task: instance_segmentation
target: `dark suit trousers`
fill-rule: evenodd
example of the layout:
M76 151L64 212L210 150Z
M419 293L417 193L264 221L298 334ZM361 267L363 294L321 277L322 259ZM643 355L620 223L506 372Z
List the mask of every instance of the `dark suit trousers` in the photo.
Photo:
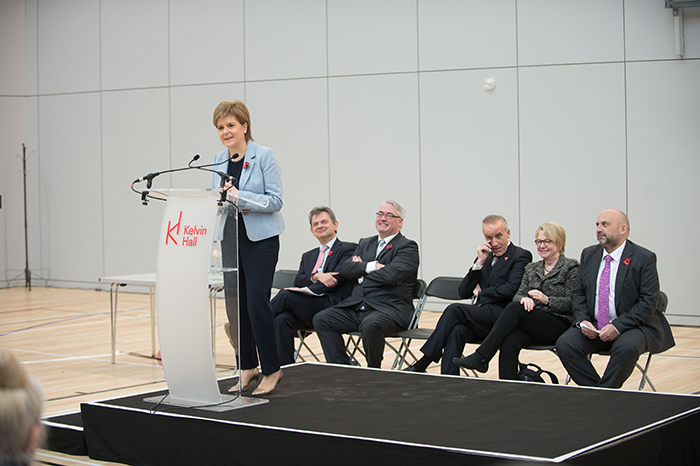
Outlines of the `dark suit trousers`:
M439 361L442 357L441 374L459 375L459 367L452 362L452 358L461 356L466 343L485 338L503 309L494 305L485 305L481 306L453 303L447 307L441 316L434 331L421 349L422 353L434 362Z
M579 328L571 327L563 334L559 338L556 344L557 353L562 363L573 380L580 386L594 386L612 388L620 388L631 374L640 355L647 351L646 337L640 328L634 328L624 332L611 342L603 342L600 338L590 339L584 335ZM597 373L587 355L601 350L610 351L610 359L602 377Z
M277 345L280 363L282 365L292 364L294 360L294 337L297 330L313 328L313 317L320 311L330 306L330 298L326 296L315 297L292 291L281 290L270 302L272 308L277 339Z
M240 340L240 369L246 370L258 367L258 354L263 374L268 375L277 371L280 367L272 309L270 305L270 298L272 283L279 252L279 236L255 242L249 241L240 222L238 227L243 230L239 236L239 266Z
M350 364L350 359L345 349L345 343L342 334L352 331L360 331L368 367L381 368L385 343L385 335L405 329L387 315L373 310L354 310L350 308L338 308L332 307L319 312L313 319L314 327L321 342L327 363Z
M500 346L499 363L499 377L502 379L517 380L519 354L522 348L537 344L555 344L559 336L572 325L569 321L537 308L529 312L518 302L511 302L503 311L486 338L477 350L488 362L493 358Z

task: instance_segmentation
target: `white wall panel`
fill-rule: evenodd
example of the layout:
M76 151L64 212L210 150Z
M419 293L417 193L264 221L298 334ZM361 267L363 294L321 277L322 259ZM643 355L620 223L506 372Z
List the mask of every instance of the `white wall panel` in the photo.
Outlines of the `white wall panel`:
M0 2L0 64L0 95L25 95L25 12L24 0L5 0Z
M26 88L25 95L34 95L38 94L38 0L24 0L25 8L24 14L25 18L25 79ZM35 126L37 120L27 120L30 122Z
M630 239L657 253L661 287L669 296L669 311L671 322L700 325L695 294L689 291L697 288L697 277L693 272L699 259L691 246L700 243L700 220L697 215L700 196L700 133L697 128L700 121L700 96L696 90L700 79L700 61L681 62L629 63L627 73L628 84L629 154L629 212L631 227ZM696 316L691 318L673 316Z
M329 74L333 76L357 74L416 71L417 67L417 8L415 0L386 0L379 2L371 0L358 0L350 2L342 0L328 0L328 50Z
M214 110L219 103L223 101L244 100L243 84L222 84L214 85L178 87L170 89L171 97L171 131L172 150L171 163L173 168L186 166L195 154L200 154L200 159L192 165L203 165L212 163L214 155L224 149L212 120ZM170 177L172 187L181 188L209 188L211 173L200 171L189 171L180 173L175 173Z
M600 211L610 207L626 211L626 165L624 89L624 72L622 64L543 67L520 70L521 202L523 236L524 244L531 244L536 226L547 221L555 221L567 230L567 242L566 255L579 259L581 249L596 242L594 223Z
M672 9L666 9L663 1L651 0L634 0L625 2L625 18L626 56L627 60L673 59L678 58L675 54L675 41L673 13ZM684 8L685 53L684 58L700 58L700 11L696 8Z
M429 73L421 75L421 192L423 219L423 277L428 280L440 275L464 276L476 256L476 248L484 241L481 229L481 220L488 214L501 214L508 220L513 243L518 244L518 184L517 91L516 71L511 69ZM497 84L494 91L486 91L482 85L486 78L494 78Z
M153 0L146 2L138 0L101 0L101 51L102 89L118 89L163 86L168 85L168 0Z
M517 10L518 50L519 65L560 64L594 62L619 61L624 59L623 14L623 6L621 1L600 0L574 1L542 0L519 1Z
M333 78L329 80L330 96L330 202L334 209L343 214L343 239L355 241L360 238L375 235L375 214L384 201L390 198L400 202L406 208L406 218L403 225L403 233L409 238L420 242L420 182L417 74L401 74L363 77Z
M309 232L308 213L314 206L329 205L329 177L330 173L328 149L328 119L327 78L286 81L278 81L248 84L247 91L253 134L255 141L274 150L282 170L284 207L282 211L287 229L282 235L278 268L298 268L301 254L307 250L318 246L318 242ZM342 212L335 212L339 218Z
M247 2L245 7L246 25L246 38L245 42L246 52L246 80L252 80L325 76L327 71L326 60L326 0L299 0L292 2L281 2L273 0L259 0L254 2Z
M170 80L172 85L231 82L244 80L244 15L243 0L208 0L204 2L193 2L189 0L169 0L170 22Z
M516 55L515 0L503 0L484 2L467 2L460 0L419 0L418 4L419 48L420 70L438 70L472 68L516 66Z
M0 283L6 284L16 276L21 275L19 283L24 283L23 272L25 265L24 231L23 190L22 157L22 145L24 141L25 113L25 97L0 97L0 106L3 110L0 114L0 196L2 196L2 209L0 209L0 273Z
M103 190L105 275L117 275L153 272L156 266L157 244L164 202L151 201L147 207L142 205L140 196L129 189L132 181L148 173L165 169L169 166L170 147L169 142L168 89L142 90L107 92L103 94L102 107L103 148L102 153L102 182ZM144 189L147 183L138 183L135 189ZM154 185L159 186L160 178L155 178Z
M38 59L39 93L43 94L98 90L100 85L100 3L92 0L67 0L58 2L50 0L40 0L38 12Z
M57 283L94 282L103 272L103 222L100 126L100 95L94 93L40 97L39 132L40 144L41 196L46 222L41 225L48 244L48 263L44 264L49 270L50 278Z

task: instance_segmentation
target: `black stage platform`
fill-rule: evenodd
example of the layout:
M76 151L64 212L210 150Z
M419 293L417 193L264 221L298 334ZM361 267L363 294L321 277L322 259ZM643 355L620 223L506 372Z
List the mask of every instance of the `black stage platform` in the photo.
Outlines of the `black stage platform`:
M270 396L267 404L221 413L160 405L153 414L153 404L143 402L143 398L167 394L166 390L81 405L81 415L85 442L90 458L132 464L163 465L219 464L324 465L362 464L401 465L473 465L549 463L610 465L631 464L700 465L700 397L548 385L410 373L308 363L285 367L281 391ZM219 381L223 393L236 382L235 377Z

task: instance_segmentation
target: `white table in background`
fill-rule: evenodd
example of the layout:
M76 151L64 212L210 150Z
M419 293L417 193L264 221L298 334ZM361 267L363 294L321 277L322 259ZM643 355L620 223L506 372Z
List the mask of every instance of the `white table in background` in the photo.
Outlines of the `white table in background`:
M151 333L151 357L155 358L156 354L155 343L155 298L156 272L150 273L101 277L100 282L110 284L110 309L111 331L111 363L115 364L116 346L116 338L117 308L119 287L130 286L143 286L149 288L150 315ZM216 305L216 297L218 292L222 290L224 286L222 277L218 279L210 279L208 286L209 288L209 303L212 351L215 356Z

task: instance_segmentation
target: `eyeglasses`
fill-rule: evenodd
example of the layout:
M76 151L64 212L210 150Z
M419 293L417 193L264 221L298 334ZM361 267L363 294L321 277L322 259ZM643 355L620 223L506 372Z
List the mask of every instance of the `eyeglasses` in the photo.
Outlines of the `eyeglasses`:
M548 239L544 239L546 240L536 240L534 241L536 245L537 246L539 247L541 245L549 246L552 242L552 240Z
M376 216L380 218L383 217L387 218L388 219L392 219L396 218L398 219L402 218L398 216L391 213L385 213L381 211L380 211L376 213Z

